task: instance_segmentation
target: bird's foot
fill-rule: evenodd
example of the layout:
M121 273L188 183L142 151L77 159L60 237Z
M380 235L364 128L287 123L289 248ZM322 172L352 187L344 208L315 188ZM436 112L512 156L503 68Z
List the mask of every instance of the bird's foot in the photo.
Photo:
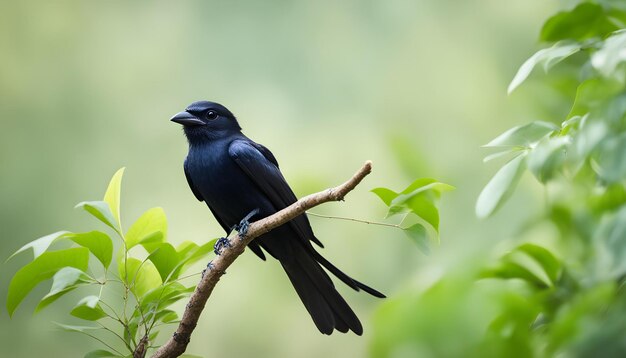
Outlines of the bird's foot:
M240 239L243 240L243 239L247 234L250 224L249 220L253 217L259 213L259 209L257 208L253 210L241 220L239 224L235 225L235 228L239 234Z
M231 247L231 245L230 241L227 237L223 237L218 239L214 245L214 253L217 255L221 255L223 249L227 247Z
M209 261L206 267L202 272L202 277L203 279L205 275L207 270L209 270L210 271L214 269L214 263L213 265L212 261L213 260Z

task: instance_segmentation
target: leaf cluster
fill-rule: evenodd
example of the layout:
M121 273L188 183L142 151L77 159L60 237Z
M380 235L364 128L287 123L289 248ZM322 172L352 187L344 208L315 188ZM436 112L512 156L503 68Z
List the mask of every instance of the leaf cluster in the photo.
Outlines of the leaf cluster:
M507 90L512 94L531 77L570 99L567 107L548 121L535 121L509 129L485 145L492 152L484 160L504 162L479 194L474 211L481 220L494 215L515 193L527 172L541 185L544 192L545 206L541 212L533 212L517 237L501 241L488 263L470 262L457 272L427 272L422 274L419 288L383 303L376 316L372 352L374 356L503 357L626 357L625 331L626 297L623 290L626 273L626 8L622 1L581 1L549 18L541 29L540 40L546 45L522 64ZM547 75L532 74L540 67ZM555 74L560 81L550 80Z
M484 146L500 150L484 160L510 157L484 188L475 204L478 217L488 217L498 210L514 192L523 174L528 172L543 185L546 193L546 210L530 223L525 231L531 231L533 226L548 224L557 228L558 236L552 245L535 241L522 244L504 255L492 266L482 272L481 277L521 281L531 290L511 293L521 300L533 302L524 309L525 314L513 314L509 311L502 312L490 327L492 341L510 339L510 327L532 327L518 343L527 351L539 356L561 354L578 356L590 352L602 356L625 355L626 349L619 342L626 325L610 317L626 313L623 294L619 288L623 285L626 272L624 263L626 248L626 126L626 10L614 2L583 1L572 9L558 13L546 21L541 32L541 40L555 43L550 47L539 51L522 65L509 86L509 93L521 85L535 67L541 64L546 72L576 54L577 59L568 64L574 71L569 75L577 86L568 114L552 123L537 121L510 129ZM602 322L612 322L605 327Z
M414 242L423 253L428 253L430 249L429 236L439 241L439 228L440 218L437 203L443 192L454 190L453 186L439 182L431 178L421 178L416 180L400 192L396 192L390 189L382 187L373 189L372 192L378 196L388 208L386 217L401 216L402 218L398 227Z
M97 230L79 233L60 231L35 240L18 249L9 259L20 253L32 251L33 260L21 268L13 277L9 286L7 301L7 310L11 316L23 300L37 285L45 281L51 281L51 289L38 303L34 312L39 311L70 292L80 292L80 298L69 313L80 320L91 322L90 326L58 324L62 329L85 334L99 341L107 348L88 353L85 357L130 357L140 343L152 347L162 325L178 322L178 315L170 306L189 295L196 286L185 286L181 281L188 276L183 276L194 263L209 256L213 248L214 240L202 245L187 241L175 247L167 241L167 220L163 209L158 207L147 210L124 233L120 213L120 198L123 167L112 178L102 201L81 202L76 207L84 210L109 228L112 234ZM71 243L71 247L53 250L56 244L63 241Z

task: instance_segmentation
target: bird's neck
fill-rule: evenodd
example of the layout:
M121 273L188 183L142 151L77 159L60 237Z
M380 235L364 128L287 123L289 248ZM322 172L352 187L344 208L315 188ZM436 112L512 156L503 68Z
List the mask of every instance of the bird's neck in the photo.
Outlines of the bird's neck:
M198 132L194 133L194 132L188 133L190 132L185 131L186 137L187 137L190 148L204 147L226 142L228 143L237 138L243 135L241 132L223 131Z

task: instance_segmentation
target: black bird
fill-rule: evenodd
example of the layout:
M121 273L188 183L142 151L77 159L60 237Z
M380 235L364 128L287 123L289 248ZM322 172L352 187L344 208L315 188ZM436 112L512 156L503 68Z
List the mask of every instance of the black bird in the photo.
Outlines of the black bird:
M271 215L295 202L297 199L281 173L276 159L266 147L251 140L244 135L234 115L221 104L205 101L191 103L186 110L175 115L171 120L184 126L184 131L189 143L189 152L184 164L184 169L189 186L198 200L205 202L227 235L235 228L244 228L251 217L259 219ZM291 221L259 237L247 246L257 255L265 261L264 250L280 262L296 291L320 332L330 335L334 329L344 333L351 330L358 335L362 334L362 326L356 315L336 289L322 266L346 284L357 291L361 289L376 297L386 297L379 292L353 279L334 266L316 251L311 242L323 247L322 243L315 237L306 215L302 214Z

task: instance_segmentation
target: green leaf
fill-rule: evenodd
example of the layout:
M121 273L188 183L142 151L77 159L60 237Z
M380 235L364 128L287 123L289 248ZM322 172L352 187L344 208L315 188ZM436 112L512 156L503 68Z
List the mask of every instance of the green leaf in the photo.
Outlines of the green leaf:
M60 231L40 238L30 242L19 249L10 256L6 261L10 260L13 257L22 252L32 248L33 252L34 258L36 258L46 251L53 242L58 239L69 233L68 231Z
M147 257L154 264L158 271L160 275L163 282L165 282L168 278L173 279L177 278L176 274L169 278L170 273L175 269L180 262L180 259L178 253L172 245L168 243L163 243Z
M544 137L559 129L559 127L551 123L540 121L536 121L528 124L512 128L500 135L484 146L485 147L529 147Z
M52 322L56 325L62 329L66 331L73 332L79 332L83 333L87 331L99 330L104 329L104 328L96 326L83 326L71 325L63 324L56 322Z
M152 330L152 331L149 336L148 339L149 342L153 342L155 341L157 337L160 332L161 331L156 330Z
M556 172L560 169L566 158L566 149L570 142L569 137L556 137L554 138L545 138L529 153L527 162L529 170L531 171L540 182L544 183L553 178Z
M442 192L454 190L453 186L443 183L438 182L434 179L430 178L420 178L415 181L405 189L395 198L391 201L391 207L404 205L416 197L425 195L429 198L433 200L439 197Z
M620 183L615 183L605 188L601 191L592 195L588 199L588 206L593 213L599 214L612 211L626 204L626 188Z
M568 119L562 122L561 125L560 135L565 135L569 133L572 129L575 129L580 128L582 121L583 123L586 119L587 115L583 116L575 116Z
M576 116L583 116L595 109L606 105L608 99L619 93L623 90L622 84L613 79L596 78L587 79L578 86L574 103L570 112L567 117L568 118Z
M520 151L524 150L524 148L516 147L510 147L512 148L503 151L494 153L487 156L483 159L483 163L486 163L490 161L504 157L513 153L515 153L519 154Z
M188 241L184 241L180 244L178 246L176 249L180 257L184 258L190 255L196 250L197 250L198 246L195 242L187 240Z
M52 278L54 274L64 267L74 267L82 271L86 271L90 252L85 248L70 248L70 249L46 252L42 254L31 262L20 269L13 277L9 286L6 307L11 317L17 307L30 291L39 283L45 280Z
M605 267L610 279L615 279L623 276L626 271L626 245L624 245L624 239L626 236L626 206L622 206L616 213L605 215L596 233L594 242L602 245L604 250L596 250L601 259L598 264L598 267Z
M521 177L526 167L525 155L521 154L507 163L498 171L481 192L476 203L476 215L480 218L485 218L489 216L494 212L511 196Z
M181 258L181 262L183 262L189 265L194 263L205 257L209 254L213 252L214 246L217 239L213 239L204 244L199 246L192 242L188 241L181 243L177 249L178 253Z
M171 322L177 320L178 316L176 312L171 310L160 310L155 316L155 320L159 320L165 323Z
M128 258L125 265L123 260L120 261L118 265L118 271L121 279L130 286L132 292L139 298L143 297L147 292L161 285L162 283L159 272L151 261L141 261L135 258Z
M189 266L213 253L214 246L217 239L214 239L200 246L199 246L192 242L188 241L184 242L177 247L178 254L181 259L180 262L174 270L174 274L172 276L176 275L177 278L182 272L187 270Z
M513 79L509 85L507 90L510 95L519 85L523 83L537 65L543 63L546 72L555 65L572 55L576 53L580 50L580 45L575 43L563 42L559 42L552 46L552 47L540 50L528 59L521 65Z
M499 267L483 272L483 277L491 277L507 279L521 279L541 289L553 287L560 273L561 267L560 261L548 250L538 245L528 243L520 246L511 252L507 254L501 259L501 263Z
M147 311L150 306L154 307L156 311L160 311L162 307L168 306L166 302L187 296L191 292L196 288L194 287L186 287L178 282L171 282L161 286L157 287L149 291L142 299L141 304L142 311Z
M113 215L107 203L102 201L86 201L80 203L75 206L75 208L82 208L96 218L116 231L119 232L119 228Z
M600 146L598 153L594 158L594 163L593 167L600 177L609 183L614 183L622 181L626 178L626 133L621 134L604 140Z
M386 204L384 205L390 206L392 200L396 198L399 194L387 188L381 187L370 190L377 196Z
M101 262L105 269L108 268L111 262L113 250L113 246L111 238L105 233L98 231L90 231L92 232L78 233L70 233L66 235L66 237L81 246L88 248L91 253Z
M84 358L102 358L113 357L117 358L118 357L123 357L113 353L105 350L99 349L100 350L96 350L86 353L88 354L85 354Z
M403 199L398 198L397 200L405 200L412 195L414 195L427 190L432 190L439 194L446 191L450 191L456 189L452 186L444 183L439 182L433 178L418 178L400 193L408 196L409 197L404 196Z
M419 224L415 224L407 228L403 229L405 234L416 244L421 252L425 254L429 254L430 248L426 230L423 225Z
M438 229L438 213L436 220L431 222L433 215L430 215L430 210L423 215L419 213L423 211L422 201L426 200L430 202L430 206L434 206L433 201L439 197L442 192L455 189L453 186L439 182L432 178L419 178L402 191L398 193L386 188L377 188L372 190L389 208L386 218L396 215L413 211L419 216L430 222L437 231Z
M541 246L534 244L529 243L525 243L517 248L518 251L523 252L534 259L534 260L540 264L543 270L548 277L551 283L555 283L560 275L561 269L561 262L553 255L551 251Z
M92 282L91 278L87 274L80 270L73 267L65 267L54 273L52 286L50 291L39 303L35 310L36 313L65 294L82 285Z
M108 187L105 193L103 201L107 203L118 227L121 227L120 214L120 206L121 184L122 179L125 168L120 168L113 176L109 183Z
M580 41L594 37L603 37L619 28L607 17L602 6L600 5L587 2L583 2L570 11L559 12L546 21L541 31L540 39L543 41L551 42L566 39Z
M435 202L440 196L442 192L453 190L454 187L444 183L439 182L431 178L421 178L416 180L389 202L389 209L386 217L390 217L398 214L411 213L416 215L432 226L437 233L439 229L439 214Z
M92 295L82 298L77 304L70 313L71 315L84 320L95 321L108 316L103 310L99 304L99 297Z
M626 61L626 51L623 50L626 48L626 30L622 30L616 32L604 41L602 48L594 53L591 58L591 64L596 69L605 77L611 77L618 76L623 82L623 71L616 71L619 65L625 61Z
M583 158L585 158L606 138L609 131L608 127L605 121L601 120L591 121L593 120L588 120L588 116L585 116L581 121L580 128L574 139L573 144L577 155Z
M438 210L434 203L434 197L429 192L423 192L410 198L410 199L407 203L407 207L409 207L412 212L421 218L432 226L436 232L439 232L439 215Z
M410 212L410 208L409 208L405 205L392 205L389 209L385 217L385 218L389 218L396 215L409 213Z
M46 251L53 242L62 239L68 239L73 241L79 245L88 248L101 263L106 267L111 263L112 251L113 248L111 240L107 234L98 231L94 231L85 233L73 233L66 231L59 231L26 244L9 257L9 259L18 254L28 249L33 248L34 258L36 258Z
M148 252L152 252L157 247L165 240L167 229L167 220L163 209L159 207L155 207L148 210L138 219L132 225L125 236L127 249L129 249L141 243L145 247Z

